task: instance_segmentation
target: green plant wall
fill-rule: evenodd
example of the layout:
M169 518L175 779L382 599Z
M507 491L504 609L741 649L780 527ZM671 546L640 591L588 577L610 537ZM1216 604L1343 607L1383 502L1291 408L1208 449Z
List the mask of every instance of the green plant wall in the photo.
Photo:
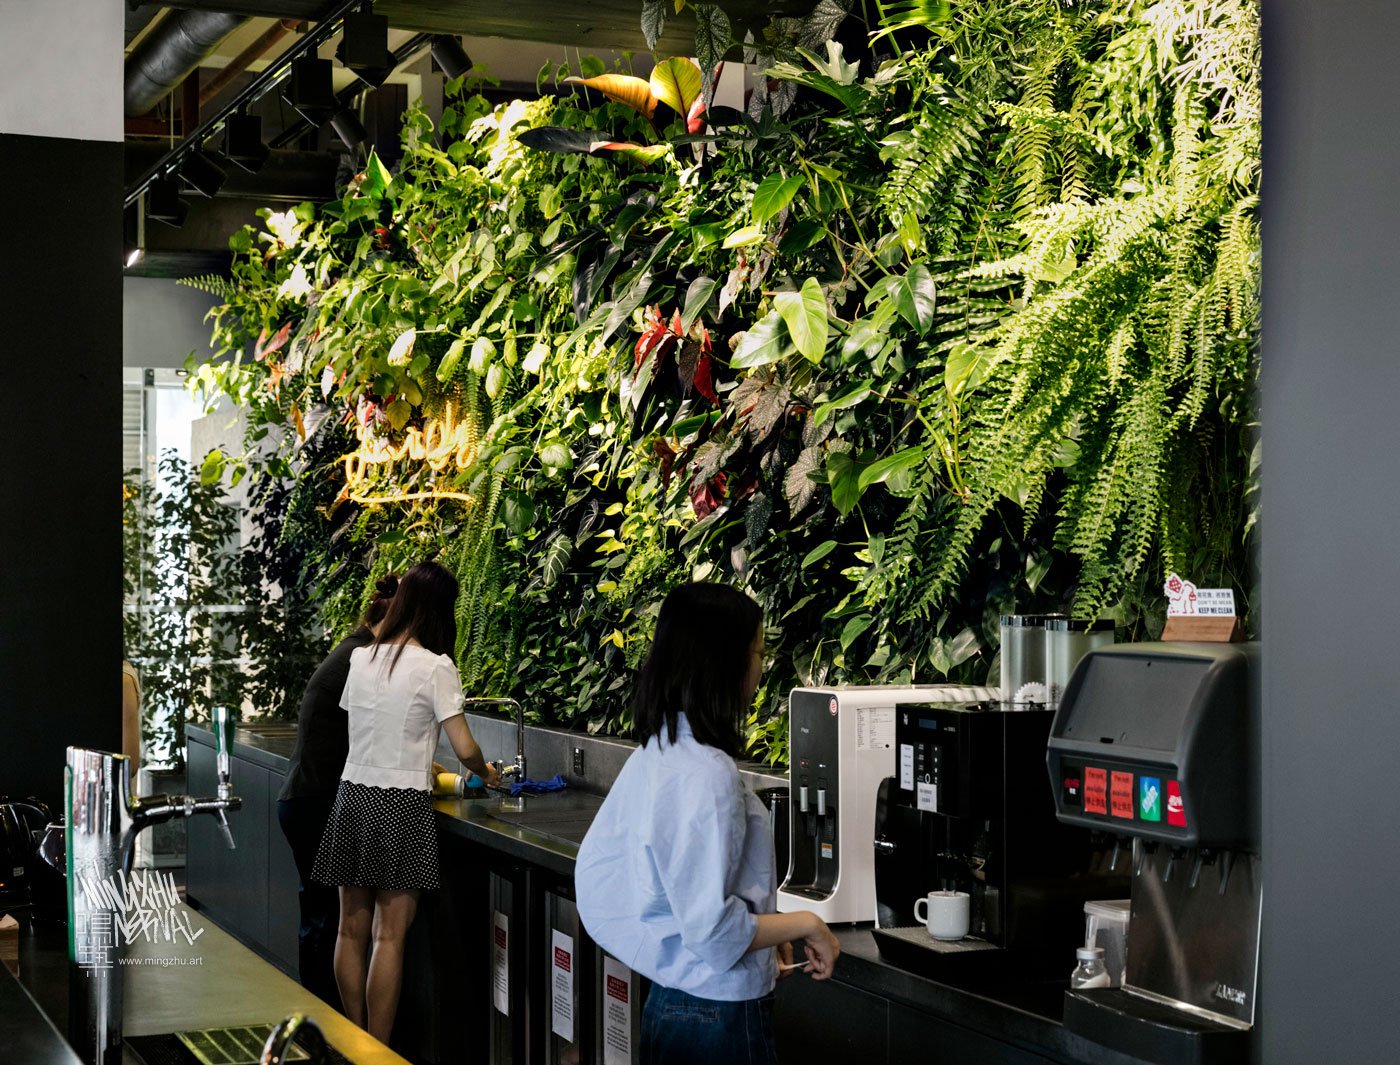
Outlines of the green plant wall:
M458 84L439 125L411 112L400 172L372 163L337 203L268 215L264 229L242 231L214 332L232 360L193 368L193 387L230 396L249 413L255 436L284 434L284 444L254 474L294 481L282 536L300 544L300 581L333 630L348 626L378 574L433 555L462 577L459 665L471 691L515 695L542 718L596 731L628 728L626 699L661 597L674 582L696 576L739 583L764 603L772 660L749 727L755 752L782 758L784 695L793 684L986 678L994 663L997 613L1014 608L1115 616L1132 637L1160 627L1160 584L1168 569L1251 594L1247 557L1252 508L1251 389L1257 366L1259 119L1258 8L1246 0L1069 4L1045 0L989 0L973 5L891 5L925 12L862 48L787 49L765 73L765 100L798 90L782 117L705 106L702 72L687 59L661 64L649 83L591 61L551 99L494 107ZM361 442L392 449L449 417L459 436L450 461L372 463L352 493L341 457ZM363 505L391 493L440 496Z

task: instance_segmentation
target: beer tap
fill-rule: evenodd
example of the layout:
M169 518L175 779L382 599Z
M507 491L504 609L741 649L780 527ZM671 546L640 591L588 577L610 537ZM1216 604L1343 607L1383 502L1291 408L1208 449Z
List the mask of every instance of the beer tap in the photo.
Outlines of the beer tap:
M234 720L226 707L214 709L213 723L218 753L218 785L216 798L157 795L137 799L131 796L130 760L123 755L69 746L65 771L66 837L66 886L70 918L69 957L70 992L69 1039L82 1057L93 1065L121 1065L123 995L120 930L124 914L119 908L130 869L135 838L142 829L174 818L205 814L217 816L229 847L234 844L226 813L241 808L241 799L232 794L229 768Z

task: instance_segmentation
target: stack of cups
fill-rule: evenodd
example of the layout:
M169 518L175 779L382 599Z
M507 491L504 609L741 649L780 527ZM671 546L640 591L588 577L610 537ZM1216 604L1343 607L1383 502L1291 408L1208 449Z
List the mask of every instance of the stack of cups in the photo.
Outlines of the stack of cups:
M1089 652L1115 643L1115 626L1111 620L1085 621L1060 617L1047 620L1045 627L1045 681L1048 706L1057 707L1062 694L1079 661Z

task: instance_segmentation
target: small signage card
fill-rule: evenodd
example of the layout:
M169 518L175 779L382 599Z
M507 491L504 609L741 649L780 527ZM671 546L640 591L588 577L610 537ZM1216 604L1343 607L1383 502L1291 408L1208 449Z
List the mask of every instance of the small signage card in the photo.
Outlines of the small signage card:
M1200 589L1192 582L1172 572L1164 583L1164 590L1168 601L1167 620L1162 635L1163 640L1215 642L1231 642L1241 638L1233 589Z
M604 1065L630 1065L632 1058L632 1037L631 970L610 956L605 955L603 961L604 988L603 1027Z
M557 929L553 929L551 947L552 1021L551 1026L552 1032L570 1044L575 1041L574 995L575 978L574 973L574 946L572 937Z

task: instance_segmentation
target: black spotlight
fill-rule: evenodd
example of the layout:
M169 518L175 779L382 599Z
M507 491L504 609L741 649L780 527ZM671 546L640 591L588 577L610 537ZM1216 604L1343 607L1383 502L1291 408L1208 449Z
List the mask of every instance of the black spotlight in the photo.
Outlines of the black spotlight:
M129 268L137 264L144 256L144 234L140 200L123 210L123 268Z
M271 151L262 140L262 116L240 112L229 116L225 124L223 151L230 161L249 172L255 173L264 165Z
M183 224L188 213L189 206L180 196L180 185L172 178L163 178L152 183L148 188L146 194L146 219L160 222L177 228Z
M342 37L336 53L342 64L353 72L365 84L376 88L382 85L392 71L393 59L388 47L388 34L389 26L387 17L365 11L346 15L342 23Z
M215 197L227 178L226 170L210 154L196 149L183 160L179 173L180 178L189 190L207 197Z
M318 127L325 123L338 108L333 86L333 65L331 60L309 56L295 60L291 66L291 73L283 93L283 99L300 113L305 120Z
M359 159L367 156L368 144L368 136L367 131L354 111L348 108L341 108L329 120L333 129L348 149Z
M455 79L467 73L473 66L472 61L463 48L458 38L451 35L434 35L431 44L431 54L439 67L449 79Z

